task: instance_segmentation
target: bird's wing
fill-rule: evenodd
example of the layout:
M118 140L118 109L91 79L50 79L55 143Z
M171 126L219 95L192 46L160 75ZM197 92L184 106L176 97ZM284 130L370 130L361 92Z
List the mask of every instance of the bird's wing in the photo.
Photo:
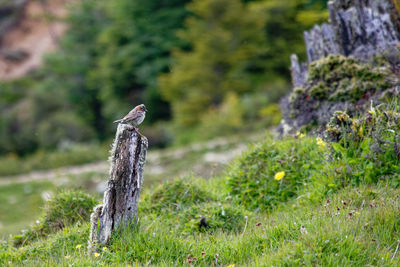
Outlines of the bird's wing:
M129 121L137 119L140 115L138 111L135 109L132 110L121 120L125 121Z

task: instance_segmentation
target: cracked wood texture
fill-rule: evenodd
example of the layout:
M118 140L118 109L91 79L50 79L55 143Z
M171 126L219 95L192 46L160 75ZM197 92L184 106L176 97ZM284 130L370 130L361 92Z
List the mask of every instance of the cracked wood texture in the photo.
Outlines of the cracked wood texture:
M347 56L352 56L366 61L379 54L391 49L395 49L400 39L400 0L336 0L328 2L328 6L330 18L330 24L317 25L309 31L304 33L308 63L325 57L330 54L334 55L339 54ZM291 56L292 81L295 88L304 86L307 80L307 65L299 62L296 55Z
M107 188L104 194L103 204L96 206L91 216L91 225L89 245L89 250L95 250L99 244L104 245L108 243L113 232L120 227L133 226L136 224L140 190L143 182L143 173L148 145L147 138L141 135L129 125L123 124L119 124L113 146L111 152L110 161L111 165L110 170L110 177Z

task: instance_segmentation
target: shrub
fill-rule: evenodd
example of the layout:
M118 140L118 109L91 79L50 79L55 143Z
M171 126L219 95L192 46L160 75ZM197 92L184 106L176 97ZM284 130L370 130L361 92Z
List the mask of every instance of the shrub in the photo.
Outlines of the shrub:
M149 126L141 126L141 130L142 134L148 138L149 146L150 147L155 148L153 147L162 148L166 147L172 143L173 139L173 137L166 123L159 122Z
M174 135L176 143L184 144L201 140L208 140L215 137L222 136L228 136L234 133L243 133L247 134L250 131L260 131L266 128L278 125L281 120L281 115L278 104L271 103L266 92L261 92L249 93L243 96L230 92L225 97L219 106L214 106L210 108L204 113L196 126L189 128L184 128L174 125L171 130L177 134Z
M375 183L379 181L387 181L394 186L400 186L399 174L400 150L400 116L397 103L383 104L356 118L352 118L344 112L336 112L328 124L325 134L327 139L333 141L331 145L332 149L332 157L336 159L334 162L337 173L342 175L343 182L355 184L364 183Z
M262 108L259 112L260 116L262 117L263 123L266 127L269 127L278 125L281 120L282 119L280 110L278 104L271 104L267 106Z
M212 200L213 198L210 192L208 192L201 188L197 185L193 183L193 180L185 179L179 179L174 181L168 182L158 187L155 192L148 196L145 200L144 209L149 209L155 211L160 211L164 209L171 210L169 209L174 209L178 210L183 208L184 206L197 204Z
M227 182L230 193L236 197L239 202L252 209L266 209L270 208L295 197L309 179L312 171L321 167L322 159L320 152L314 139L307 138L295 139L289 139L275 142L271 139L267 138L264 143L256 145L234 163L228 172Z
M199 128L199 136L208 137L212 137L216 136L227 135L233 132L240 130L243 124L243 119L244 111L241 104L240 99L237 94L233 93L228 93L221 105L217 108L212 108L203 114Z
M171 229L188 234L195 232L206 232L218 230L227 231L238 231L243 228L245 221L245 217L249 212L240 207L224 202L217 202L215 196L210 192L202 188L203 182L186 179L174 180L158 187L153 194L146 197L141 209L148 215L155 216Z
M197 205L193 205L178 213L174 217L173 223L178 224L180 229L186 233L203 232L219 230L226 231L233 231L237 232L243 229L246 220L245 216L249 214L240 207L225 203L224 204L217 202L212 202L210 203L204 203Z
M45 148L53 148L59 146L61 142L69 141L80 142L87 141L93 139L94 135L93 131L90 127L86 126L84 122L80 118L74 114L63 111L56 113L40 123L38 127L38 138L39 146Z
M21 246L40 238L45 237L52 233L56 232L67 226L71 226L77 223L89 221L89 218L93 208L98 203L93 197L89 196L82 192L78 191L65 191L56 195L53 199L49 200L45 209L43 217L30 229L24 232L20 235L12 236L11 241L14 246Z

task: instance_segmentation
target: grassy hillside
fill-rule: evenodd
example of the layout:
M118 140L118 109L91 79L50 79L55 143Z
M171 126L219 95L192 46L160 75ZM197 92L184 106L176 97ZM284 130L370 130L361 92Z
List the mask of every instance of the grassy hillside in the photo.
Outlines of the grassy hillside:
M16 176L0 177L0 201L5 204L0 206L0 239L4 239L10 234L15 234L35 223L48 198L63 190L83 190L99 200L102 198L102 191L106 184L108 176L109 164L106 160L107 156L106 147L93 146L91 147L83 147L63 152L45 153L39 153L31 157L6 160L0 160L0 174L4 170L27 171L20 166L30 166L36 170L32 173L21 174ZM246 148L246 144L262 138L263 134L259 133L245 136L239 134L235 136L215 139L204 142L193 143L188 146L149 150L147 158L145 172L144 187L148 188L164 182L188 175L200 176L207 179L220 173L226 166L228 162ZM99 158L103 153L102 161L90 164L70 166L43 171L36 171L42 166L53 163L57 166L64 164L81 163L79 159L90 159L91 154ZM31 165L32 162L41 163ZM51 159L50 161L44 159Z
M396 103L373 109L358 118L351 118L342 113L336 114L327 130L325 140L300 134L295 138L276 140L268 137L262 142L249 147L248 151L228 167L224 174L209 180L191 177L168 182L151 191L145 190L140 204L139 223L134 229L126 229L114 234L110 244L92 255L86 251L89 227L87 221L81 220L76 224L66 224L64 229L37 240L28 235L18 237L25 245L15 250L11 241L0 246L0 263L14 265L59 265L92 266L113 265L124 266L128 264L167 266L175 265L224 266L232 265L269 266L317 265L322 266L398 266L400 262L398 254L400 222L398 215L400 209L399 192L399 152L395 141L399 133L400 119ZM376 123L368 124L372 120Z
M399 191L378 186L356 188L347 188L314 205L301 206L294 202L278 211L271 213L247 213L248 219L241 218L246 223L236 230L224 229L214 229L206 233L197 231L190 233L181 230L187 226L170 214L156 217L142 212L140 225L134 230L116 234L110 244L100 252L91 256L87 254L86 247L88 232L88 225L71 227L47 239L16 250L4 246L0 255L4 263L35 265L39 263L51 266L58 265L96 266L107 264L147 264L169 266L173 264L185 265L189 262L205 266L220 264L224 266L231 264L259 266L268 265L289 265L356 266L363 266L370 264L377 266L397 266L400 262L396 251L399 236L398 231L400 226L398 216L399 206L398 197ZM225 207L226 217L230 216Z

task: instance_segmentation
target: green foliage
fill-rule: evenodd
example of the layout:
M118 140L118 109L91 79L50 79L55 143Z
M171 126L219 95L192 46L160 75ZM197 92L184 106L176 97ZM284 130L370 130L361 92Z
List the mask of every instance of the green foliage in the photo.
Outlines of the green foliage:
M24 232L20 235L13 236L11 241L14 246L20 246L25 245L40 238L46 237L51 233L57 232L67 226L71 226L77 223L87 222L94 206L97 204L96 200L82 192L78 191L65 191L56 195L53 199L49 200L46 206L43 217L30 229Z
M153 122L159 119L169 118L169 107L166 102L162 101L158 89L157 76L162 73L168 73L171 60L171 50L185 47L185 42L177 38L175 32L182 27L183 21L188 14L185 5L191 1L187 0L160 1L156 0L143 1L137 0L116 0L106 6L107 14L111 21L110 25L102 32L98 42L98 47L102 52L97 67L90 74L91 82L100 88L105 115L109 120L119 118L131 109L133 105L145 102L149 108L148 120Z
M45 149L48 148L53 148L60 144L60 139L64 142L72 141L77 142L82 142L93 139L94 135L93 130L85 125L76 114L72 113L55 113L55 114L39 124L37 132L38 138L39 146Z
M240 134L247 135L251 132L258 132L271 127L278 125L281 119L281 114L277 103L271 105L266 93L259 92L254 94L247 94L240 97L235 93L228 93L220 105L211 107L208 111L204 113L197 126L183 129L179 126L171 127L171 132L174 132L175 143L180 144L186 144L203 140L208 140L220 136L228 136Z
M57 53L50 54L45 58L43 67L28 76L18 80L2 83L0 107L2 114L0 121L0 153L12 152L22 154L35 151L39 146L49 147L53 148L63 141L70 140L78 142L92 140L96 137L104 137L105 132L102 126L102 113L96 89L87 87L86 75L93 66L96 57L95 38L105 22L101 12L102 4L98 1L77 1L72 6L67 19L69 29L60 42L60 47Z
M279 124L282 118L281 116L281 112L278 104L271 104L263 108L259 111L259 115L262 117L264 122L266 126L275 126Z
M198 186L188 179L178 179L178 180L167 182L155 189L154 193L147 197L145 206L150 209L156 211L160 211L164 209L170 210L171 209L181 209L185 206L192 205L205 202L214 199L208 192Z
M160 121L160 122L153 123L152 125L145 125L141 126L140 131L143 135L147 137L149 142L149 147L154 148L163 148L168 146L172 144L173 140L173 137L168 123L164 121L164 122Z
M333 157L338 159L333 164L339 177L342 176L343 183L348 184L387 182L396 187L400 185L399 175L400 149L400 115L397 102L396 100L390 104L384 104L372 109L367 113L357 118L350 118L345 112L336 112L327 126L326 133L327 138L333 141L332 145Z
M196 125L204 113L212 107L221 103L228 92L233 92L240 94L255 88L260 83L256 82L260 74L250 70L254 68L261 68L261 63L257 58L265 49L265 39L261 34L264 23L264 17L262 13L243 4L238 0L231 1L223 0L209 0L205 1L195 1L188 6L193 15L186 22L186 29L179 32L179 36L191 45L191 49L175 51L174 58L173 72L161 78L162 90L166 98L172 105L174 117L178 124L184 127L191 127Z
M205 127L180 127L189 124L198 126L203 120L202 115L221 110L220 106L227 101L228 93L235 93L243 104L250 95L260 96L260 91L268 101L261 108L277 100L288 90L289 58L291 53L304 54L302 31L325 17L324 6L321 1L307 1L299 0L287 2L277 0L261 1L241 1L211 0L192 3L188 0L158 1L117 0L110 3L103 0L88 0L72 3L65 21L68 25L66 33L60 38L58 50L46 56L42 67L27 77L10 82L2 82L0 94L0 154L15 153L22 155L44 147L51 149L68 140L75 142L107 139L114 131L111 121L122 116L137 103L144 102L150 108L145 124L170 118L170 103L173 107L174 120L179 122L174 129L174 135L181 132L194 138L203 135ZM255 123L247 117L258 119L259 106L252 111L246 105L242 120L248 124ZM238 126L211 127L215 135L226 134L237 131ZM161 100L161 87L166 88L163 92L167 98ZM164 75L161 80L163 87L157 77ZM219 17L219 9L223 11Z
M7 152L14 152L19 154L23 154L27 152L32 152L39 147L46 148L54 148L60 145L61 143L70 141L75 142L84 142L93 139L94 135L93 129L89 126L75 113L65 109L64 104L61 99L62 95L58 92L52 92L46 93L39 91L35 92L31 92L30 95L15 102L4 106L4 112L0 122L0 136L2 137L0 143L0 151L4 153ZM46 120L42 119L46 116Z
M256 145L234 163L227 174L227 183L231 194L236 197L240 204L242 204L251 209L267 209L281 204L297 196L302 190L304 185L310 181L310 177L313 172L321 167L323 161L314 139L303 138L298 140L292 139L276 142L268 138L264 143ZM275 175L280 172L284 172L284 177L279 181L275 179Z
M219 107L211 108L202 116L199 127L196 130L199 136L203 137L205 139L217 136L229 135L230 133L239 131L243 127L244 121L244 110L237 95L233 93L229 93Z
M305 1L259 1L242 3L238 0L233 1L219 0L209 0L205 1L195 1L188 6L193 15L186 20L186 29L178 32L181 39L189 44L190 48L174 50L172 72L161 76L161 89L166 100L171 103L174 121L176 125L175 134L184 137L196 135L190 132L199 132L199 137L214 130L216 135L221 134L221 130L227 132L234 132L238 129L225 123L215 127L216 123L211 127L201 126L206 122L210 121L211 114L215 114L214 118L225 117L223 105L226 104L229 94L234 94L241 98L252 94L260 96L260 92L264 93L263 97L269 101L275 101L287 92L287 86L282 86L289 77L289 58L291 53L304 54L304 45L301 41L302 35L300 28L305 29L327 17L326 11L320 14L324 7L319 3L305 3ZM246 110L244 116L253 112ZM254 122L245 120L248 125Z
M294 53L305 59L305 53L303 32L314 26L314 24L319 24L328 20L328 13L326 7L326 0L311 1L307 0L293 0L289 1L271 0L266 1L261 1L257 4L266 20L264 28L265 30L267 46L266 54L263 54L265 70L264 74L270 82L283 79L287 82L290 78L290 56ZM281 96L288 91L282 91L279 96Z
M231 231L238 232L243 229L246 221L245 216L250 213L237 206L227 203L212 202L198 205L194 205L177 214L175 223L178 224L184 233L191 234L195 232L212 232L217 230L224 231ZM206 225L199 226L203 217L206 221Z
M212 232L217 230L226 231L238 231L244 226L245 220L245 215L249 213L238 207L224 201L218 202L215 195L211 192L210 187L202 181L185 178L166 183L160 186L150 195L146 196L141 208L141 212L148 215L152 214L162 219L166 225L168 225L176 230L186 234L191 234L195 232ZM202 218L207 221L203 224L199 224Z
M58 99L62 101L67 107L70 112L71 108L85 122L87 126L95 130L98 138L103 138L107 135L103 112L103 105L99 98L99 84L90 84L89 79L89 75L91 71L97 64L98 58L103 53L98 47L96 41L109 22L104 9L104 1L90 0L86 1L79 1L72 4L67 18L68 30L60 41L60 47L58 51L47 56L44 65L40 70L44 79L38 79L38 87L45 95L55 91L62 92L62 94Z

